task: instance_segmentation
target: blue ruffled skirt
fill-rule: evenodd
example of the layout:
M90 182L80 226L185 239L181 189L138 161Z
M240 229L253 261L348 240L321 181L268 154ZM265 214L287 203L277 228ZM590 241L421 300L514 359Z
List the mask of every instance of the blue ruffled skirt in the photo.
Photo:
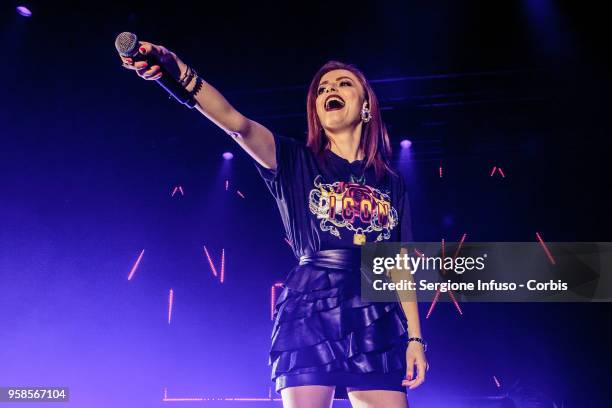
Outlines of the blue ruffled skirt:
M311 256L300 258L300 264L291 270L275 305L273 330L269 361L272 367L272 379L275 383L277 392L287 387L303 385L325 385L336 386L336 397L346 397L346 387L365 390L372 389L406 391L401 384L406 372L406 356L407 324L400 303L365 302L360 298L360 249L323 250Z

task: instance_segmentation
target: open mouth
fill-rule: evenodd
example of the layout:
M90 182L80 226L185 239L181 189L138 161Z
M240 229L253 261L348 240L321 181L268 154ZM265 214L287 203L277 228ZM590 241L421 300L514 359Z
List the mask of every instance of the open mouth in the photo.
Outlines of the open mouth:
M338 110L342 109L345 105L345 101L340 97L336 95L330 95L325 101L325 102L324 106L326 111L331 111Z

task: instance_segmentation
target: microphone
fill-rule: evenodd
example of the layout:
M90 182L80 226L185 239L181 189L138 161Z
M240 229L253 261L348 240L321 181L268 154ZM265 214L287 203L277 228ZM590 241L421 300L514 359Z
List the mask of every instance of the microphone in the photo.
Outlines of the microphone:
M131 58L135 61L146 61L149 67L153 65L159 65L162 73L162 77L154 81L157 83L179 102L191 108L195 107L195 102L188 92L165 68L155 56L151 55L143 55L139 50L139 44L137 36L133 33L127 32L122 32L116 37L115 44L115 48L121 56Z

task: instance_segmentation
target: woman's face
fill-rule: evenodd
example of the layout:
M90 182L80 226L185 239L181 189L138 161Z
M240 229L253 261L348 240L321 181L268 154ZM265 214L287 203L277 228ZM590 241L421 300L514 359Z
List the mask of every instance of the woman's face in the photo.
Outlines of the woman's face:
M317 92L316 105L316 109L318 117L322 126L325 130L336 131L356 126L362 120L360 115L364 100L364 89L355 75L350 71L343 69L328 71L321 77Z

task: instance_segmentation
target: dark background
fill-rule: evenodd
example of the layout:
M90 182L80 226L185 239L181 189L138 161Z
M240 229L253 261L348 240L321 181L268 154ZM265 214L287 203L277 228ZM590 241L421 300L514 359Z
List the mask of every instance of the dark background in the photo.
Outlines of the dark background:
M457 240L466 232L471 241L536 241L536 231L547 241L609 241L609 66L609 23L599 4L527 0L503 2L469 1L338 3L215 3L175 2L159 5L148 2L27 2L34 15L27 19L15 13L16 2L4 2L0 9L2 104L0 111L0 289L0 385L70 385L75 406L152 406L160 401L165 386L170 396L268 396L269 289L296 263L286 242L277 209L248 156L221 131L201 116L167 99L162 90L120 67L113 40L120 31L134 31L142 39L167 46L193 66L244 114L287 136L304 139L306 87L315 71L329 58L357 64L374 84L396 153L396 163L410 183L415 237L420 241ZM466 304L460 317L451 303L440 303L422 328L431 345L429 381L409 397L415 406L477 406L467 398L519 392L514 384L538 390L563 407L603 407L608 376L610 304ZM218 264L222 247L226 254L226 282L213 278L202 249L205 244ZM167 324L168 288L175 291L172 325ZM127 275L143 247L146 251L132 282ZM413 142L410 152L399 155L399 142L406 138ZM501 167L507 177L489 176L493 166ZM235 159L224 164L221 153L232 150ZM185 195L170 195L176 185L182 185ZM497 389L491 376L499 378L503 386Z

